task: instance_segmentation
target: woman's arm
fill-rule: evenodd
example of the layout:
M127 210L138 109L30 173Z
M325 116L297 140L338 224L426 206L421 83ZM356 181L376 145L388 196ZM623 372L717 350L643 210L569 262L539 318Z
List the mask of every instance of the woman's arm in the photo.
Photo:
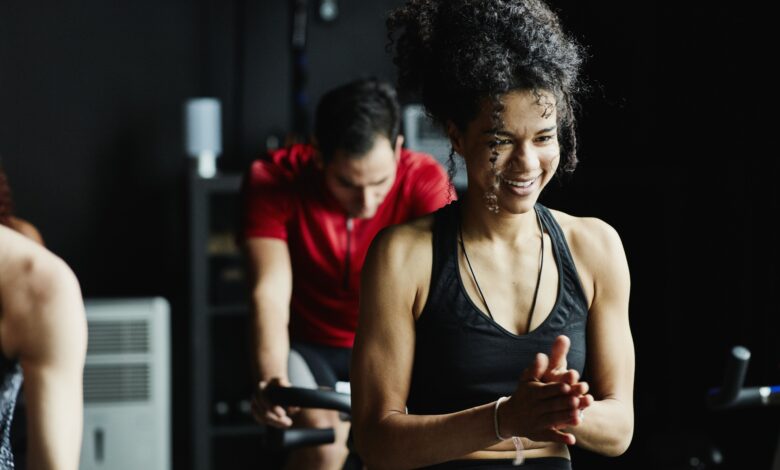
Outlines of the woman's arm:
M583 422L579 426L567 430L576 436L577 444L586 449L609 456L618 456L625 452L632 439L634 422L633 405L633 387L635 367L633 342L629 324L628 309L630 285L630 277L624 250L617 232L607 224L597 219L582 219L583 228L573 241L573 246L583 267L592 275L593 298L589 312L587 341L588 347L587 366L589 373L590 390L596 401L584 412Z
M82 378L86 349L86 323L83 303L78 283L72 272L63 261L26 238L2 227L0 233L0 296L2 303L2 339L4 353L11 357L18 357L23 370L27 416L28 468L32 470L48 470L52 469L75 470L78 466L81 445L83 406Z
M431 266L430 235L410 226L398 226L381 233L372 245L362 272L360 318L352 359L351 378L353 397L353 428L358 452L370 468L413 468L456 459L474 451L485 449L501 441L496 438L493 421L494 402L450 414L425 416L404 414L410 385L415 345L415 317L413 313L424 301L420 296L427 287ZM578 400L568 395L571 386L562 383L544 384L538 380L543 372L538 362L536 369L527 371L511 400L501 406L502 433L526 436L539 441L571 442L567 436L551 429L575 423ZM510 428L510 423L518 423L514 429Z

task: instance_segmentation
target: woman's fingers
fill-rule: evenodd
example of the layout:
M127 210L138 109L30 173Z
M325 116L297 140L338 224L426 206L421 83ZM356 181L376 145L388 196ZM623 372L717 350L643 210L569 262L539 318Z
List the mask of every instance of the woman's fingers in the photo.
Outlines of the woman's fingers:
M566 359L571 343L568 337L564 335L560 335L555 340L552 347L550 358L551 367L558 369L567 369L567 361Z
M573 395L571 386L565 383L552 383L546 384L540 388L539 392L539 399L547 399L555 397Z
M542 410L547 413L560 412L574 412L580 410L580 398L568 395L564 395L548 399L544 401L540 404Z
M584 395L588 393L589 391L589 384L586 382L579 382L572 385L571 386L571 393L574 395Z
M527 382L530 381L540 381L548 368L549 362L548 356L542 353L537 353L534 361L532 365L525 369L522 376L522 380Z
M545 428L550 427L554 429L571 426L575 426L581 423L580 410L576 409L569 409L550 412L543 415L542 420Z
M593 396L589 394L587 394L580 397L580 402L579 407L580 409L584 409L590 406L594 403L595 400Z
M576 442L576 438L572 434L563 432L555 429L549 429L540 432L537 437L537 440L541 441L562 443L568 445L574 445Z

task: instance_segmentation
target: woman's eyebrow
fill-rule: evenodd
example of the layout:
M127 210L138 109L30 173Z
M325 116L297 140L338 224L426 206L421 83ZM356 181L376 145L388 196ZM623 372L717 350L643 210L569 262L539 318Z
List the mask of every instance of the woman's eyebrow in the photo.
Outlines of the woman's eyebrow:
M515 136L512 133L504 129L499 129L497 130L493 129L490 129L483 131L483 135L488 135L495 136L493 135L504 136ZM536 135L549 132L553 131L558 127L554 125L550 127L542 129L536 132Z

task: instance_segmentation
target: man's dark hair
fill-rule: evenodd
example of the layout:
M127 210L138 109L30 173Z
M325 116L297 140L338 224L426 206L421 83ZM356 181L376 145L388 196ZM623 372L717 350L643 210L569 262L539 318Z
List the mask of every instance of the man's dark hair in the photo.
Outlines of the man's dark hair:
M377 136L385 136L393 147L399 132L400 108L394 87L386 82L371 78L358 80L341 86L330 91L323 96L317 107L315 123L315 135L324 161L329 162L337 150L342 150L349 158L360 158L371 149Z

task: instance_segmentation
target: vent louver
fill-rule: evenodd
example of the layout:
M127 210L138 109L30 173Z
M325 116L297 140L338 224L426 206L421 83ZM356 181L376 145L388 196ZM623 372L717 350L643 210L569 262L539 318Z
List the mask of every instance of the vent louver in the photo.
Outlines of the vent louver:
M89 334L88 347L88 355L134 353L144 353L149 352L149 324L144 321L96 321L88 325Z
M87 364L84 371L84 401L92 403L99 402L113 402L148 401L150 396L150 372L148 364L115 364L109 365Z

